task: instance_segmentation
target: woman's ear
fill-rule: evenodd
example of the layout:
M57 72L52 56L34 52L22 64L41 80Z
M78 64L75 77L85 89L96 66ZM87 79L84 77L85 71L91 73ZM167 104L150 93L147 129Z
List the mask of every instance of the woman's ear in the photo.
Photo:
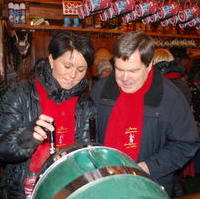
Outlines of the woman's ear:
M51 68L52 70L53 68L53 58L51 53L48 57Z

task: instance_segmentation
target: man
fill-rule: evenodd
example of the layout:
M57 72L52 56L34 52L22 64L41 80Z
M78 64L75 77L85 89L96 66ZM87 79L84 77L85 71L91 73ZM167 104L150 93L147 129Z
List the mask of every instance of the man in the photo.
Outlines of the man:
M99 81L94 87L92 93L92 97L96 105L98 113L97 119L98 123L98 134L99 142L107 146L118 149L130 156L133 160L137 162L140 167L154 178L164 187L171 196L173 184L173 178L174 172L185 164L189 160L193 157L198 148L198 138L196 129L192 114L188 103L181 92L173 83L166 79L157 71L153 67L154 44L153 40L142 32L129 32L121 35L116 42L114 50L115 70L110 76Z

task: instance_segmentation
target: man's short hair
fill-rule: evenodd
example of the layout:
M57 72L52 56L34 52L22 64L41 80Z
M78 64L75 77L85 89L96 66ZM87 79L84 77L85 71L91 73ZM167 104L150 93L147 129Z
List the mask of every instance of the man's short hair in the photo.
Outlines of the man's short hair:
M129 59L132 54L138 49L140 53L141 57L141 61L148 67L151 62L152 61L155 49L155 44L152 38L144 33L145 32L128 32L130 33L125 33L120 36L117 40L115 44L114 51L114 56L122 59L125 60Z

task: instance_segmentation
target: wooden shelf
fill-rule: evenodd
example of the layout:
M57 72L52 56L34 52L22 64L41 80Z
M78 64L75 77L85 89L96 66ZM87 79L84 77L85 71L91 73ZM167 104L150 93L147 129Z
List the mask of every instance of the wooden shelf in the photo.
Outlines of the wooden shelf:
M23 24L13 24L8 26L12 29L30 30L41 31L60 30L72 31L85 32L97 33L114 34L120 34L126 32L128 31L118 30L106 29L90 28L86 28L76 27L78 28L71 27L67 27L55 25L39 25L35 26ZM147 34L152 36L155 37L171 37L184 39L200 39L200 35L190 35L180 34L164 33L150 32L146 32Z
M17 24L13 24L8 26L10 27L8 28L14 29L31 30L43 31L44 30L63 30L70 31L87 32L92 32L101 33L120 34L124 32L125 31L119 30L112 30L106 29L90 28L86 28L76 27L78 28L73 27L69 27L54 25L33 25Z
M22 0L24 1L20 0L12 0L17 3L17 2L22 3L20 2L27 3L36 3L49 4L53 4L62 5L62 0L41 0L43 1L39 0ZM6 0L5 3L10 1Z

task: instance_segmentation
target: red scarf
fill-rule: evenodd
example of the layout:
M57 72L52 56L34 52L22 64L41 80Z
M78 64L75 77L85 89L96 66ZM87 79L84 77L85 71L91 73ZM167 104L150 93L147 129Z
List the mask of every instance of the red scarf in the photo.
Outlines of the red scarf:
M48 95L47 91L45 89L38 80L35 80L35 85L39 96L39 100L41 108L42 113L51 117L54 118L55 135L56 149L58 149L66 147L70 145L74 144L75 130L75 108L77 103L78 97L74 97L64 101L59 104L55 103L54 100L49 98ZM35 172L35 173L40 172L42 166L49 156L49 145L48 140L46 140L41 144L39 145L35 152L32 156L30 164L30 171Z
M181 73L177 72L171 72L166 74L163 76L169 79L180 79L182 77Z
M153 69L149 73L148 77L142 88L135 92L130 94L120 91L120 95L115 104L109 119L105 135L105 146L112 147L117 149L125 153L129 156L135 161L137 161L140 149L141 140L142 136L143 125L144 103L144 95L149 89L151 85L153 76Z

